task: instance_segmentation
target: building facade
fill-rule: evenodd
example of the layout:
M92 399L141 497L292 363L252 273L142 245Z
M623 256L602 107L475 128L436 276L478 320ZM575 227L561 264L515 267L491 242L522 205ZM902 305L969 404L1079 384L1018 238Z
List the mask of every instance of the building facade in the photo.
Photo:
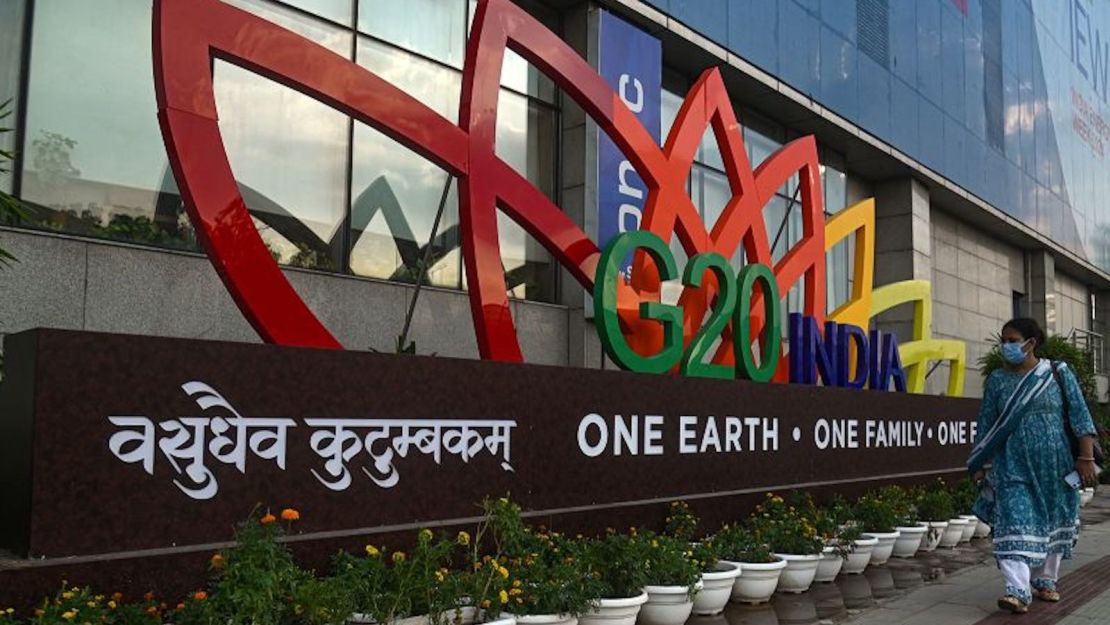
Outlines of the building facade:
M975 365L1006 318L1030 314L1052 332L1093 347L1100 368L1110 297L1110 172L1105 153L1110 137L1110 5L1094 0L707 0L517 1L594 65L598 64L600 11L609 11L661 42L660 134L665 138L689 88L706 68L719 67L739 120L752 167L793 138L813 134L819 143L825 210L828 216L871 196L876 202L875 285L914 279L932 281L932 335L967 343L967 395L980 392ZM12 133L0 134L0 147L17 152L13 170L0 184L34 209L29 222L0 226L0 243L21 261L0 274L0 334L38 326L258 342L200 247L181 201L158 125L153 73L151 0L9 0L0 6L0 100L13 97ZM237 183L262 238L302 298L347 349L394 350L421 274L429 281L413 308L410 334L418 353L478 357L460 248L457 184L448 173L379 132L297 91L218 58L213 65L220 130ZM451 121L457 120L465 52L476 0L224 0L308 38L393 83ZM588 231L595 233L599 191L597 128L578 106L537 69L510 51L503 65L497 115L496 153ZM525 361L569 366L608 367L590 317L588 295L521 226L499 214L502 266ZM706 132L688 180L688 194L710 226L731 197L723 158L711 132ZM796 177L771 198L762 211L776 261L803 237ZM853 283L851 242L828 251L828 310L849 299ZM877 324L908 338L913 312L900 307L879 316ZM940 365L928 377L928 391L943 392L949 367ZM800 305L797 289L785 295L789 309Z

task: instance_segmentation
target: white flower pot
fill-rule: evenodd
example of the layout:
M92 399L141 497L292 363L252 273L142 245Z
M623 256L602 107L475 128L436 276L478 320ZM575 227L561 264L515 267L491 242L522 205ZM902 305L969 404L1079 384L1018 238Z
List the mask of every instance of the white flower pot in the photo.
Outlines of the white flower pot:
M478 611L476 607L464 604L445 612L442 616L442 621L447 625L473 625L477 621Z
M981 520L977 519L975 532L974 533L974 538L984 538L990 535L991 531L991 527L986 523Z
M592 609L579 616L578 621L579 625L633 625L636 621L641 608L648 600L647 592L641 592L638 596L626 598L603 598L596 601Z
M1080 506L1085 507L1093 498L1095 494L1095 489L1091 487L1084 487L1080 492Z
M735 581L731 597L731 601L752 604L764 603L769 600L774 593L778 585L781 573L788 566L784 560L770 563L739 563L741 567L741 574Z
M836 547L829 546L823 550L816 574L814 578L814 582L825 583L834 581L839 574L844 564L844 559L840 554Z
M821 558L821 554L783 554L777 553L773 554L787 563L781 574L777 590L781 592L796 594L808 591L814 580Z
M924 552L932 552L937 548L948 527L948 521L931 521L927 523L929 529L922 536L920 550Z
M960 518L967 520L967 525L964 527L960 542L965 543L969 542L973 537L978 524L978 518L974 515L959 515Z
M741 565L737 563L718 561L714 571L702 573L702 587L695 597L692 612L696 615L714 615L722 612L730 599L735 581L742 573Z
M538 615L518 615L514 616L516 625L577 625L578 621L577 617L567 614L542 614Z
M886 533L877 533L873 532L863 533L864 536L878 539L878 543L874 548L871 555L870 565L879 566L884 565L889 559L893 550L895 542L901 534L897 531Z
M861 574L866 568L870 562L874 548L878 545L879 541L875 538L864 538L853 541L853 550L847 557L844 565L841 572L848 575L854 575Z
M500 617L494 620L482 622L480 625L516 625L518 617L506 614L502 614Z
M944 548L954 548L962 540L962 536L965 528L968 524L968 520L961 518L949 519L948 525L939 543L939 547Z
M924 524L920 524L913 526L901 526L896 528L900 534L895 541L891 554L892 557L901 558L913 558L921 546L922 536L928 531L928 526Z
M641 608L636 622L642 625L682 625L690 617L693 606L693 600L690 596L690 588L681 586L654 586L650 585L645 587L648 599ZM700 580L694 590L700 589Z

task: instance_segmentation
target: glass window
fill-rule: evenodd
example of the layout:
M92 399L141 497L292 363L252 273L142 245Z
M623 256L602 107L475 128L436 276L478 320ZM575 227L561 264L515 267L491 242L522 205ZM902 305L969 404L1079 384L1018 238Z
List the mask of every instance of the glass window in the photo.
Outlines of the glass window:
M350 270L357 275L410 282L416 281L448 177L444 170L366 125L356 122L354 132L351 201L351 247ZM359 63L378 74L452 121L456 120L461 76L452 70L361 36L357 52ZM430 285L461 289L461 258L459 254L457 184L451 181L427 272Z
M16 125L16 112L18 105L16 97L19 93L20 63L23 40L22 35L25 6L24 0L14 0L0 4L0 103L10 100L9 106L3 110L10 112L8 116L0 120L0 128L14 129ZM12 164L8 162L0 162L0 191L11 192L13 184ZM14 152L16 148L16 132L0 132L0 150L7 152Z
M466 0L359 0L358 27L360 31L398 46L455 67L462 68L466 35Z
M268 0L221 0L227 3L238 7L299 34L349 59L352 40L351 33L276 4ZM302 2L292 4L317 5L322 6L328 2L334 3L335 0L302 0Z
M345 215L346 153L348 118L325 104L244 69L219 61L215 65L215 86L220 129L233 173L265 243L279 262L300 267L337 271L341 265L341 224Z
M555 199L555 144L557 133L557 119L554 111L543 105L503 89L499 99L496 139L496 152L499 157L528 179L549 198ZM543 301L554 301L554 266L550 253L503 212L498 214L498 221L503 265L506 273L506 283L512 297Z
M93 0L76 3L43 2L36 5L33 36L21 196L38 207L34 217L37 225L79 233L178 247L196 246L170 173L157 121L151 66L151 4L129 0Z
M554 82L519 55L511 50L506 50L502 70L501 85L519 92L542 100L549 103L555 104L556 88ZM545 10L541 7L532 5L528 7L532 15L553 32L559 33L557 14ZM470 31L476 9L477 0L469 0L469 7L467 19L467 31ZM537 15L538 11L544 15Z
M285 3L346 26L352 26L353 4L354 0L279 0Z

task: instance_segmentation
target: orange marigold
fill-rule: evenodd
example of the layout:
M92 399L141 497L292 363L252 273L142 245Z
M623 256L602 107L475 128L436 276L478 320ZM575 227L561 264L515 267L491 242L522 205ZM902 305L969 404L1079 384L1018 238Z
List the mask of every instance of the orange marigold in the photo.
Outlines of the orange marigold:
M222 569L226 563L224 556L220 553L216 553L211 557L210 562L211 567L215 569Z
M268 525L276 521L278 519L273 515L269 513L260 518L260 523L264 525Z
M207 593L203 591L197 591L193 596L193 600L202 601L208 598Z
M280 515L283 520L288 521L295 521L299 520L300 516L299 512L295 509L291 508L286 508L281 511Z

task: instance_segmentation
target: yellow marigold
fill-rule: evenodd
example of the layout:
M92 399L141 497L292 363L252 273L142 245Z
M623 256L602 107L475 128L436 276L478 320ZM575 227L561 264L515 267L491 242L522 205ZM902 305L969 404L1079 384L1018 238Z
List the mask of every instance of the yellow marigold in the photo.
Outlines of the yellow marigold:
M488 609L490 606L490 601L487 599L485 599L481 601L480 606L482 609Z
M445 578L444 574L440 571L436 571L435 576L437 581L439 582L443 582Z
M460 531L457 535L457 540L458 544L465 546L470 545L470 535L464 531Z
M399 551L397 551L392 554L392 558L393 562L398 563L403 562L406 558L406 553Z
M420 530L418 534L418 538L420 542L425 543L429 542L433 539L433 534L430 530L425 528Z
M659 544L657 540L656 539L652 539L651 543L651 547L654 548L658 548Z
M509 576L509 571L504 567L499 567L498 569L498 573L503 577L501 578L507 579Z
M197 601L202 601L208 598L207 593L203 591L198 591L193 595L193 599Z
M70 591L66 591L62 593L62 598L65 599L72 599L74 595L74 593Z
M62 618L66 620L70 620L74 619L77 615L77 611L73 610L69 610L62 613Z
M633 537L637 537L637 528L635 527L630 527L629 530L629 535Z
M369 544L365 546L365 551L368 556L373 557L377 557L380 553L379 549L372 545Z
M210 566L214 569L222 569L226 563L224 556L220 553L216 553L211 557L210 562Z
M476 572L482 568L482 562L478 561L477 561L473 563L473 567Z
M520 588L522 582L518 579L514 580L513 579L512 586L515 588Z
M278 519L273 515L269 513L260 518L260 524L267 525L275 522Z
M509 600L509 594L504 590L499 591L499 599L501 604L506 604Z
M91 601L86 602L86 606L89 608L95 608L98 604L94 601L89 600Z
M522 590L516 586L508 591L510 595L515 596L522 594Z
M114 609L118 606L117 605L116 601L112 600L109 600L107 604L108 608L110 609Z
M286 521L296 521L300 519L300 514L296 509L290 508L284 508L280 514L282 519Z
M5 610L5 614L10 615L14 614L14 608L10 608L10 607Z

